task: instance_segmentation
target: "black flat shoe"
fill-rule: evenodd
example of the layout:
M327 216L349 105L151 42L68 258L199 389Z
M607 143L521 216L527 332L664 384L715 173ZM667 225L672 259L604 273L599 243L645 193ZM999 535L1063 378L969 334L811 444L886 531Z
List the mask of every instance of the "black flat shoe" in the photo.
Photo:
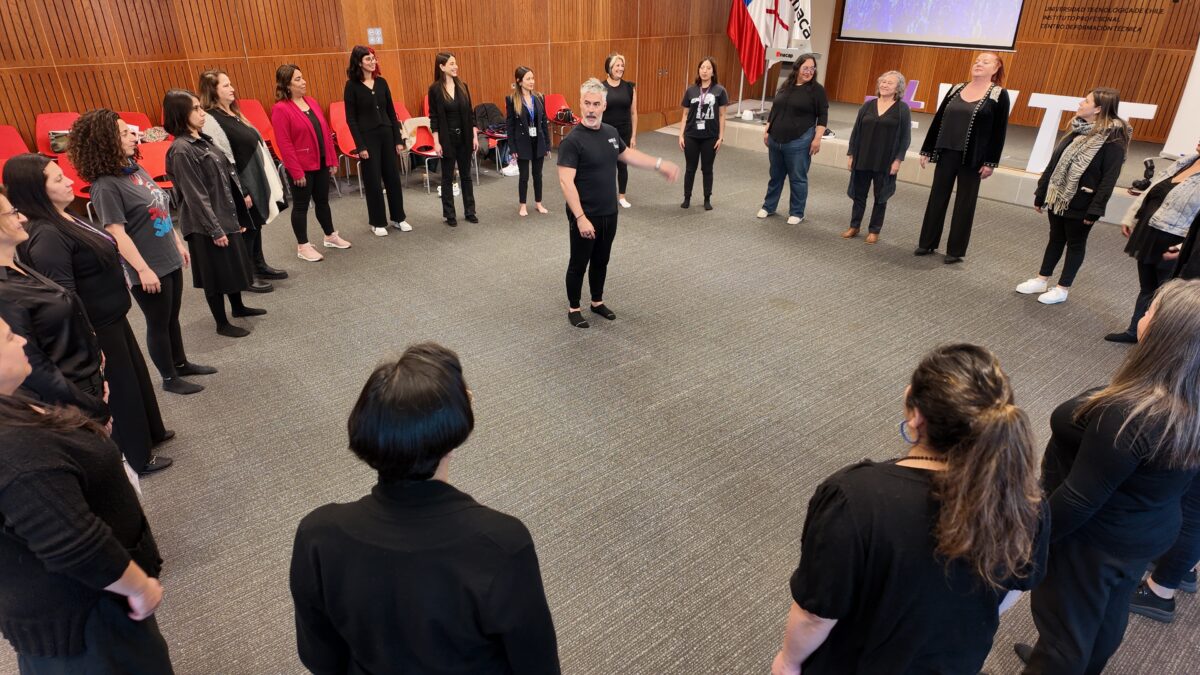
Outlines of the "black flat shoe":
M254 293L268 293L273 292L274 288L272 284L257 277L255 277L247 290Z
M217 327L216 332L220 335L235 338L241 338L249 335L250 331L244 328L230 324L224 324Z
M240 318L254 316L259 316L267 314L267 310L265 309L249 307L243 307L239 310L231 310L232 316Z
M914 250L913 255L918 256L925 256L934 253L935 249L931 249L919 247Z
M163 470L169 467L173 464L173 460L169 457L158 455L153 455L144 467L138 472L140 476L146 476Z
M1126 332L1116 332L1105 335L1103 339L1109 342L1129 344L1137 344L1137 337Z
M182 376L192 376L216 374L219 371L214 367L207 366L188 362L176 366L177 375Z
M447 218L445 221L447 226L452 227L456 227L457 225L457 220L454 218Z
M590 326L589 322L583 318L580 311L568 311L568 319L572 326L579 328L589 328Z
M265 279L275 280L288 278L289 274L285 271L280 269L274 268L268 265L262 265L257 268L255 272L255 276Z
M165 379L162 384L162 389L168 392L182 395L186 395L198 393L204 390L203 386L188 381L178 376L173 378Z
M469 215L466 215L465 218L468 222L475 224L479 223L479 220L477 216L473 214Z
M943 260L944 264L955 264L963 262L965 258L958 256L954 256L948 255Z
M680 203L680 207L686 209L690 208L690 197L685 196L681 204Z
M164 434L162 438L154 442L154 446L172 440L176 435L176 431L167 429L169 430L164 430Z
M601 316L609 321L617 319L615 313L605 305L602 304L597 306L591 306L590 311Z
M704 209L704 210L709 211L713 210L713 207L710 200L706 198L703 205Z
M1023 663L1027 664L1032 656L1033 652L1033 647L1025 643L1016 643L1013 648L1015 653L1022 662Z

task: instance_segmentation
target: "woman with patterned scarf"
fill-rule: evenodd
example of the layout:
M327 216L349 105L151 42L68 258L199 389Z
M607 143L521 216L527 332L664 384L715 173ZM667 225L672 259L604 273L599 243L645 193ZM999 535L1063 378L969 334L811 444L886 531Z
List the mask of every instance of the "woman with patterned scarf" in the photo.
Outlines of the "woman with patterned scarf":
M1087 238L1094 223L1102 217L1126 157L1126 149L1131 136L1130 126L1117 115L1120 99L1116 89L1096 88L1081 101L1069 132L1057 144L1047 169L1041 174L1034 198L1034 208L1038 213L1047 212L1050 232L1039 275L1016 286L1016 292L1024 294L1039 294L1038 301L1047 305L1065 302L1075 277L1084 260ZM1066 258L1058 284L1051 289L1049 280L1066 248Z

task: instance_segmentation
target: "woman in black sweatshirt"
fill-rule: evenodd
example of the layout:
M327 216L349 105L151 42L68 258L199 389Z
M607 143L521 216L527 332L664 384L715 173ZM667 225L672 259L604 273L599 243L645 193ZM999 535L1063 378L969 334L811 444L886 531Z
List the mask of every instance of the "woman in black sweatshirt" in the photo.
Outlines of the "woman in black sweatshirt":
M387 81L379 75L379 66L374 50L363 46L355 46L351 52L343 98L345 106L346 120L355 144L367 203L369 225L376 236L387 236L389 220L385 211L384 188L387 194L387 209L392 227L404 232L413 230L406 219L397 157L405 148L395 108Z
M1106 388L1083 393L1058 407L1050 418L1052 436L1043 459L1043 481L1051 509L1051 546L1046 579L1032 594L1032 612L1040 636L1035 646L1017 645L1017 653L1027 662L1026 673L1100 673L1123 639L1132 594L1149 563L1172 546L1181 527L1180 501L1200 469L1200 396L1193 385L1200 373L1200 281L1174 281L1162 286L1138 326L1138 342Z

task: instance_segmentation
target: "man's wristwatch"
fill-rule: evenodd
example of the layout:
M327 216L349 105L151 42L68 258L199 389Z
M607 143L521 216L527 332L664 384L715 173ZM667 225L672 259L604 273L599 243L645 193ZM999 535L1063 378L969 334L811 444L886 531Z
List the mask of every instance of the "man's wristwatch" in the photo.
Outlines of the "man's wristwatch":
M655 166L655 170L659 170L661 167L663 161L662 157L658 157L656 161Z

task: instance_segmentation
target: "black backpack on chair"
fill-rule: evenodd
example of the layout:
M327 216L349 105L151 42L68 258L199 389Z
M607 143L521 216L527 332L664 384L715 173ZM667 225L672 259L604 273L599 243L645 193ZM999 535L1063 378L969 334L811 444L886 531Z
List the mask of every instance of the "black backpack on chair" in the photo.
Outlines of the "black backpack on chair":
M484 102L474 108L474 114L476 126L481 131L503 131L506 127L506 118L495 103Z

